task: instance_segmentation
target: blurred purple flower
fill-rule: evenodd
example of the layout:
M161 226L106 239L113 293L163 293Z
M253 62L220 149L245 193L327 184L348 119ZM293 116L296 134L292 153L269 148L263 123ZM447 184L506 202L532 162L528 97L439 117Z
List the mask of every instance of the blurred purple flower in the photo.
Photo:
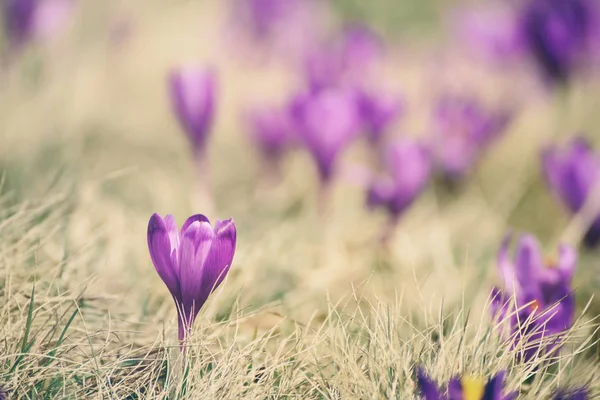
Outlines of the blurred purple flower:
M308 55L305 61L305 73L311 90L316 91L329 87L345 87L360 86L365 82L374 66L383 54L384 48L383 41L374 31L363 25L354 24L346 27L342 34L341 38L316 46Z
M538 351L553 351L558 349L559 334L569 329L573 322L575 307L575 300L571 287L571 281L577 262L577 252L568 245L560 245L558 260L545 262L537 241L533 235L524 235L519 239L514 260L510 259L509 248L512 236L508 234L503 241L498 254L498 269L504 283L504 291L494 287L492 301L492 314L501 321L507 319L516 345L525 339L524 354L525 360L529 360L536 355ZM545 348L541 348L540 339L554 336L556 340ZM515 305L510 298L515 295Z
M233 6L238 18L238 22L244 25L249 33L258 39L266 39L273 34L275 29L281 21L287 19L295 10L300 2L297 0L240 0Z
M486 382L483 379L467 376L451 378L446 389L439 389L433 380L429 378L424 370L420 366L417 370L417 385L423 399L430 400L511 400L516 398L518 392L513 392L503 395L505 372L501 371Z
M375 180L368 189L367 202L369 208L385 207L395 222L406 209L416 199L426 186L430 177L431 161L430 153L425 144L405 139L395 143L389 147L387 157L388 178Z
M5 31L10 41L17 47L30 39L32 35L32 31L36 8L40 0L4 0L3 3L4 23Z
M71 13L75 4L75 0L4 0L2 4L4 16L4 23L5 31L13 47L18 48L35 38L42 39L51 37L60 30Z
M291 118L287 109L274 107L268 107L266 108L255 108L250 110L247 115L251 137L265 158L276 163L291 144L293 128Z
M585 400L589 399L589 394L587 388L578 388L576 389L571 389L569 390L561 389L556 392L553 397L553 400Z
M221 284L229 270L233 259L236 245L236 228L232 219L222 221L217 219L214 228L205 216L199 214L189 217L185 222L179 232L173 215L168 215L163 219L159 214L153 214L149 221L147 238L150 255L156 270L168 288L177 306L178 318L178 338L182 342L189 332L198 313L211 293Z
M365 90L360 90L358 94L358 109L368 138L371 144L379 143L382 139L386 131L401 115L403 111L404 105L403 99L398 96L389 95L385 93L373 92L369 92Z
M573 213L579 212L589 200L593 198L594 191L600 190L600 156L594 153L587 141L583 138L579 137L574 139L564 148L550 147L542 152L542 162L544 174L547 183L556 196L560 198L567 208ZM595 216L585 236L585 244L589 246L596 246L600 240L600 209L596 206L594 210Z
M180 123L188 136L196 154L202 154L205 149L207 140L215 112L216 82L216 76L213 70L199 67L186 67L173 70L169 76L169 88L174 112L178 118Z
M447 96L441 99L437 105L434 122L436 126L432 145L435 150L437 162L446 178L453 180L458 180L466 176L477 161L484 150L499 136L503 133L512 116L510 112L499 110L494 111L486 109L476 100L463 97Z
M495 2L494 4L467 8L463 7L457 10L454 22L457 26L459 40L485 58L496 63L504 63L508 60L514 60L522 55L524 48L522 39L518 29L518 23L515 10L503 3Z
M334 89L328 89L318 92L298 95L292 101L290 108L295 133L310 153L316 163L322 184L327 184L332 180L335 170L335 164L339 155L350 143L355 137L360 127L360 122L357 111L355 97L351 92Z
M592 50L598 51L600 43L591 43L598 39L597 33L598 13L597 5L591 0L529 0L522 11L521 24L521 33L525 44L547 80L552 83L566 83L574 72L582 67L586 59L588 59Z

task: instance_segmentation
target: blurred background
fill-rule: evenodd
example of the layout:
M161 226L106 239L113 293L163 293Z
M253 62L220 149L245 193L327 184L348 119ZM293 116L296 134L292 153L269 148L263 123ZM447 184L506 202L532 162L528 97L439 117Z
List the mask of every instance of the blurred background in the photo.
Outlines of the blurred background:
M466 305L483 311L492 286L500 282L494 261L503 236L509 231L534 233L545 253L555 255L559 242L579 247L592 222L564 204L544 177L541 153L544 148L565 146L574 136L585 136L592 148L600 144L597 3L577 0L587 9L531 5L542 1L242 0L215 1L153 0L108 1L44 0L24 2L5 0L0 76L0 160L2 204L5 221L27 209L26 227L41 227L31 235L14 231L11 244L23 237L33 250L27 260L11 263L26 281L35 273L38 286L73 294L82 288L103 301L87 303L101 328L108 309L116 325L127 331L120 340L151 344L159 330L175 331L175 312L168 292L154 270L147 249L146 229L151 213L173 214L180 225L189 215L205 212L210 219L234 217L239 237L234 262L218 300L210 302L200 324L232 318L233 310L252 310L257 317L244 322L248 335L288 318L299 323L327 317L330 303L356 291L367 298L402 299L402 309L417 316L442 307L450 312ZM214 116L206 128L191 133L174 98L171 77L186 68L210 69L214 80ZM582 246L574 284L579 312L600 286L598 251ZM422 144L427 163L400 147L395 155L395 143ZM258 110L273 107L281 121L261 123ZM400 203L386 202L395 178L402 189ZM591 316L598 315L600 303L593 299ZM193 133L205 136L201 152ZM197 112L207 103L196 99Z

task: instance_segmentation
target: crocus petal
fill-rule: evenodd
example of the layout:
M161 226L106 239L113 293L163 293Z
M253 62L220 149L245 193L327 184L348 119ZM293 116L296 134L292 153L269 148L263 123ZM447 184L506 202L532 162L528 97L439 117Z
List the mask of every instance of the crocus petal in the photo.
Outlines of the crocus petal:
M426 373L420 366L417 370L417 385L421 393L425 400L444 400L437 387L434 381L429 378Z
M203 271L202 284L202 291L209 294L219 286L225 278L233 260L236 246L236 228L233 219L229 219L224 221L217 220L215 224L214 231L215 235L205 267Z
M448 399L451 400L466 400L464 399L463 398L463 391L460 379L460 377L456 376L452 378L451 378L448 384Z
M537 240L531 235L525 235L520 238L516 252L515 263L515 275L521 287L526 294L539 298L538 278L542 271L543 265L543 258Z
M507 233L503 239L497 256L497 266L500 274L503 280L505 290L510 293L514 291L516 282L515 273L515 267L512 262L510 258L509 249L512 238L512 233Z
M205 222L210 223L209 219L205 216L201 214L196 214L191 216L186 220L182 226L181 231L181 235L183 235L194 222Z
M206 263L214 237L214 232L211 226L208 222L203 222L195 221L183 232L180 245L179 257L180 263L180 276L179 276L181 295L181 301L186 323L190 327L198 312L210 294L203 290L203 276Z
M505 375L505 371L501 371L495 376L489 380L484 389L484 395L482 400L502 400L502 394Z
M150 219L148 227L147 237L149 250L151 258L157 272L175 299L180 296L179 281L174 267L171 260L172 246L170 238L170 231L165 222L156 212ZM167 216L167 222L171 223Z
M559 248L559 258L557 266L558 271L560 272L563 279L570 282L577 264L578 257L576 250L572 246L568 245L561 245Z
M553 397L553 400L587 400L589 397L588 389L584 388L579 388L577 389L568 390L564 389L561 389L556 392Z

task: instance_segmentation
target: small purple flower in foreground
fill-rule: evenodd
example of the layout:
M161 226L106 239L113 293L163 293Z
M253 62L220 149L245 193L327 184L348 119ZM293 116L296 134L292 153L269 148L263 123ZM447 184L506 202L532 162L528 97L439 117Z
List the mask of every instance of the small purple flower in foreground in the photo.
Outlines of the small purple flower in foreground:
M503 370L489 380L486 384L482 378L465 376L461 377L455 377L450 380L446 389L439 389L433 380L427 376L426 372L421 368L417 368L417 385L422 397L426 400L510 400L515 399L518 393L514 392L507 394L503 394L503 390L505 375Z
M199 214L188 217L179 232L173 215L168 215L163 219L159 214L153 214L149 221L147 238L151 258L157 272L168 288L177 306L178 318L178 338L182 342L189 332L198 313L212 292L221 284L229 270L233 259L236 245L236 228L232 219L222 221L218 219L213 227L205 216Z
M264 157L268 160L276 163L291 144L293 126L291 120L288 110L284 108L270 107L265 108L255 108L250 110L247 115L251 137L253 141L258 147Z
M596 33L598 11L593 1L587 0L529 0L522 11L521 28L523 39L529 51L539 66L547 80L552 83L566 83L572 74L582 67L598 43L591 43L597 38Z
M473 99L461 97L448 96L442 98L437 105L435 117L434 147L436 154L437 162L445 177L451 180L457 180L463 178L475 164L484 150L504 131L511 118L511 113L503 110L499 111L489 110Z
M594 153L585 138L574 138L565 148L550 147L542 152L542 162L545 178L549 187L572 213L577 213L585 206L593 206L593 221L587 221L590 225L584 239L586 246L596 246L600 240L600 207L586 203L595 198L594 192L600 189L600 156Z
M169 89L174 112L178 118L180 123L188 136L195 153L198 155L204 152L209 132L211 128L215 110L216 82L215 73L210 69L195 67L185 67L173 70L169 76Z
M389 177L377 180L371 184L368 190L367 203L370 208L385 207L389 213L393 221L397 221L405 210L414 201L427 185L430 176L431 162L430 152L424 144L414 141L404 139L391 145L388 150L387 159L387 166Z
M587 400L589 397L588 390L585 388L578 388L576 389L572 389L568 390L562 389L557 391L553 396L553 400Z
M355 137L359 129L359 123L354 95L347 91L328 89L318 92L299 95L292 100L290 112L293 120L295 133L310 153L316 163L322 184L329 184L334 175L336 161L340 154L350 143Z
M524 358L529 361L540 351L552 352L558 349L560 339L559 335L569 329L573 323L575 308L575 298L570 284L577 262L577 252L567 244L559 247L557 260L545 261L537 241L533 235L523 235L518 242L514 261L510 259L509 248L512 237L509 233L503 241L498 254L498 269L504 283L504 291L494 287L492 302L492 314L501 321L508 323L516 346L524 340ZM550 336L555 337L555 341L542 348L540 341ZM514 293L515 301L510 300Z
M373 92L369 92L365 90L361 90L358 94L358 109L369 141L373 144L379 143L382 139L387 129L399 118L403 111L404 104L402 98L384 93Z

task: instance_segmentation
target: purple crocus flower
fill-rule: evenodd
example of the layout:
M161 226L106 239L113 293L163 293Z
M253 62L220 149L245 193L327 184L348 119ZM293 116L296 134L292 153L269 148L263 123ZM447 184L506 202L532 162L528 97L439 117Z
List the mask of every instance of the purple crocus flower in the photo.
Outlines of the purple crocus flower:
M503 133L511 117L511 113L503 110L489 110L473 99L464 97L446 96L438 102L434 118L436 126L432 145L436 153L437 162L445 177L452 181L458 180L464 177L478 160L481 154L499 135Z
M510 400L515 399L518 393L516 391L508 394L503 394L503 389L505 377L505 372L501 371L486 382L481 378L465 376L461 377L455 377L450 380L446 389L439 389L433 380L427 376L426 372L421 368L417 368L417 385L423 399L428 400Z
M596 246L600 240L600 208L594 204L585 205L593 198L595 190L600 189L600 156L594 153L586 139L578 136L563 148L552 147L545 149L542 153L542 160L543 170L547 184L556 195L572 213L577 213L585 206L592 206L593 216L590 226L584 238L585 245Z
M587 388L577 388L575 389L561 389L556 392L553 396L553 400L585 400L589 399L589 394Z
M316 91L329 87L346 87L361 86L369 75L373 67L381 57L383 53L383 40L374 32L366 26L355 24L346 27L340 38L323 44L314 48L307 56L305 62L305 73L311 90Z
M50 37L60 29L66 19L72 11L75 2L72 0L3 0L2 5L4 16L4 25L6 33L13 47L18 48L35 38L45 38Z
M427 185L430 176L431 164L431 157L427 146L416 141L404 139L391 145L388 150L387 159L387 166L389 177L377 180L372 183L368 190L367 203L370 208L385 207L391 216L392 221L397 221L408 206L414 201Z
M522 57L524 49L523 41L519 33L518 20L515 9L501 2L495 2L491 4L485 4L485 6L476 6L462 7L456 11L454 21L460 42L465 44L483 58L498 64L504 64L508 61L513 61Z
M190 141L196 154L200 154L204 153L208 136L212 123L215 111L216 81L216 77L213 70L205 68L188 66L183 68L178 68L172 71L169 76L169 88L174 112L178 118Z
M239 21L244 25L249 33L257 39L267 39L282 20L286 20L297 7L299 2L296 0L242 0L237 2L233 6Z
M574 72L579 69L590 54L593 46L591 42L596 38L597 20L597 8L592 0L529 0L522 11L521 26L521 34L525 44L547 80L552 83L566 83Z
M322 91L299 95L293 99L290 108L295 132L300 140L311 154L317 166L322 184L328 184L334 175L336 161L341 152L347 147L354 138L359 128L359 121L356 106L355 96L351 92L334 89L328 89Z
M250 110L247 115L248 119L251 137L253 141L258 147L262 154L267 160L277 163L291 143L293 127L292 123L288 110L284 108L272 107L266 107L264 108L255 108Z
M163 218L157 214L153 214L149 221L147 238L150 255L156 270L168 288L177 306L178 318L178 338L182 342L189 332L198 313L212 292L221 284L229 270L233 259L236 245L236 228L232 219L222 221L218 219L213 227L205 216L199 214L188 217L179 232L173 215L168 215Z
M360 90L357 97L359 111L363 124L366 133L370 143L375 144L380 143L387 129L399 118L403 111L404 104L402 98L384 93L376 92L369 92L365 90Z
M6 33L13 45L18 47L31 38L36 8L40 0L4 0L3 2L4 24Z
M492 314L502 321L506 319L516 344L523 340L527 341L524 352L525 359L530 360L540 350L552 351L557 349L558 338L545 349L540 348L540 340L545 337L556 336L570 328L573 322L575 309L575 300L571 287L571 281L577 262L577 253L571 246L561 245L558 250L558 257L556 261L545 261L537 241L533 235L524 235L519 239L514 259L510 259L509 248L512 236L508 234L503 241L498 254L498 268L504 284L504 291L494 287L492 302ZM510 300L514 293L515 301Z

